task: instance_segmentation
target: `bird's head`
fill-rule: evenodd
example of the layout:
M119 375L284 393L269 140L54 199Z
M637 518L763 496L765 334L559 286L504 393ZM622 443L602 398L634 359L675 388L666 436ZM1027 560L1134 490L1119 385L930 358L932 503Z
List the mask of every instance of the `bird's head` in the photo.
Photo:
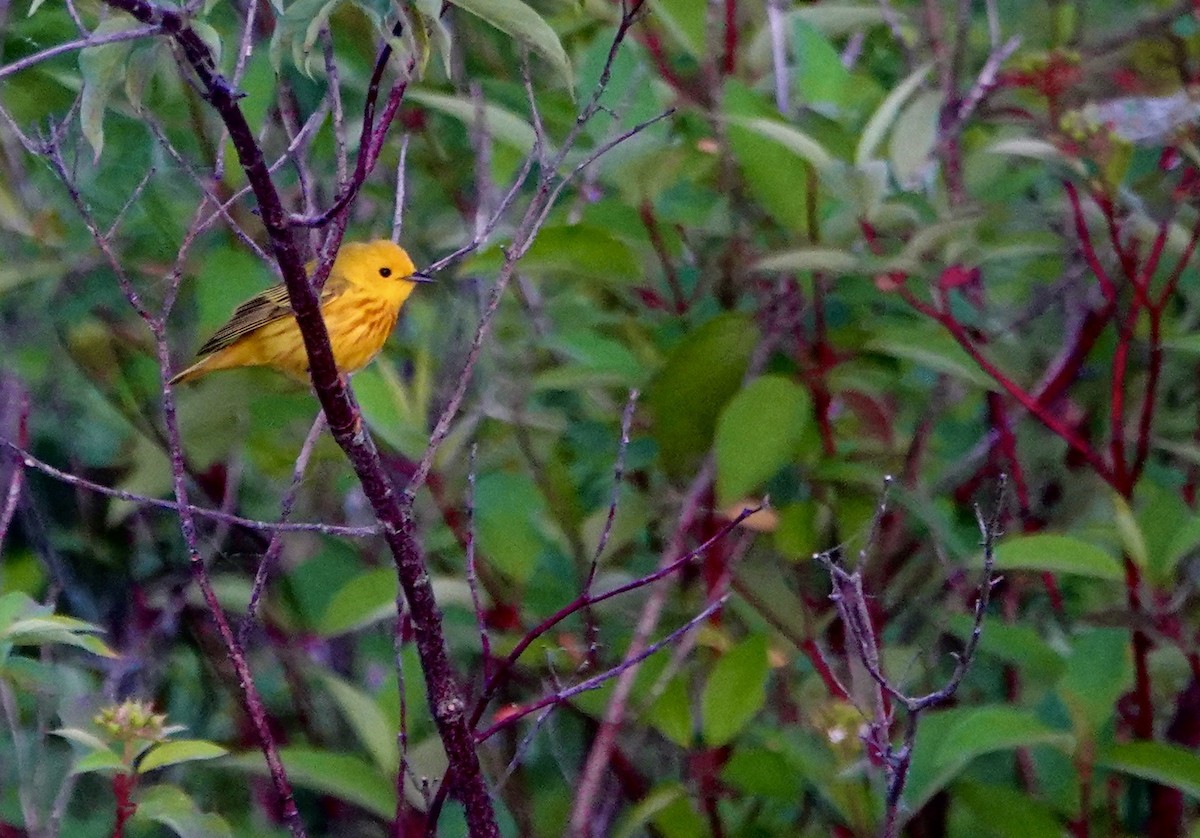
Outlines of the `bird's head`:
M380 283L400 282L408 285L433 281L430 277L417 271L413 262L405 250L390 240L382 239L369 242L354 242L342 244L332 272L346 277L356 284L365 286Z

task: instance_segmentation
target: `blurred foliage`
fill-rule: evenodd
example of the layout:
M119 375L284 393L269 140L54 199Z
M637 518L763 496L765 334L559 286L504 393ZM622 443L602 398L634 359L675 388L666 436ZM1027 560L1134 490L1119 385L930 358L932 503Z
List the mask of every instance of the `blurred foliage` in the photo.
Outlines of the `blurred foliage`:
M979 547L972 502L989 503L998 472L1017 482L997 562L1004 575L975 660L954 704L923 717L902 802L914 835L1186 834L1200 823L1198 595L1197 262L1169 277L1188 251L1200 181L1194 93L1200 30L1189 4L1078 2L744 4L654 0L616 57L603 105L566 165L637 122L676 110L588 166L550 214L503 304L460 413L417 500L418 523L453 657L473 694L485 671L463 558L472 532L492 649L499 656L579 594L606 523L628 391L641 390L598 591L647 575L677 536L689 550L710 538L745 505L771 504L672 577L659 635L690 619L733 571L730 603L695 633L691 655L657 652L638 670L601 832L614 835L872 835L883 810L882 774L863 752L864 716L831 688L818 648L857 700L862 692L813 552L869 547L865 577L889 673L917 693L942 684L967 633ZM107 497L28 469L0 563L0 822L80 838L112 834L127 776L139 776L130 835L284 835L232 670L191 579L173 513ZM28 448L36 457L100 485L157 498L171 494L154 346L53 170L20 141L59 137L78 197L105 228L140 295L157 304L188 226L246 186L231 145L165 39L148 36L58 55L3 76L0 142L0 363L29 390ZM466 241L516 175L537 134L519 68L527 57L538 116L552 146L562 142L601 76L619 10L602 2L258 2L239 100L272 162L316 113L311 139L273 175L293 210L328 206L336 194L337 159L325 48L336 63L352 161L374 54L400 12L408 23L395 45L420 68L377 166L352 211L351 238L389 235L402 133L407 139L402 242L423 266ZM415 808L446 768L412 643L394 649L396 579L379 540L289 532L247 651L311 835L383 835L396 811L400 707L408 728L405 797ZM353 380L366 420L398 482L410 473L457 378L515 219L507 216L490 244L414 296L383 356ZM177 393L196 503L273 521L317 404L305 390L267 372L238 370ZM612 690L612 682L561 705L527 742L528 720L481 747L506 835L563 835L579 773ZM1081 188L1087 239L1113 277L1127 258L1145 259L1165 219L1161 264L1144 279L1169 293L1159 322L1107 320L1045 408L1111 463L1113 436L1149 447L1135 485L1117 486L1013 400L994 372L1030 393L1063 364L1104 303L1062 183ZM643 588L596 606L595 662L583 613L534 642L480 724L621 659L648 594ZM175 366L273 273L217 214L190 252L169 330ZM0 67L79 37L72 15L97 36L125 31L132 21L94 1L0 4ZM369 509L338 448L325 436L301 485L294 520L370 525ZM205 519L200 541L224 608L244 614L264 534ZM194 738L114 747L89 721L128 698L146 701ZM236 68L246 3L188 7L227 76ZM952 316L992 371L906 295ZM885 474L896 476L893 510L867 544ZM242 194L228 216L262 243L253 202ZM696 513L677 535L684 498L706 466ZM1135 688L1151 698L1151 738L1140 734ZM1114 412L1112 374L1123 364L1124 415ZM441 834L463 834L462 812L449 806ZM987 62L1014 35L1020 47L996 67ZM1139 294L1123 280L1115 295L1120 312ZM472 445L477 479L467 516Z

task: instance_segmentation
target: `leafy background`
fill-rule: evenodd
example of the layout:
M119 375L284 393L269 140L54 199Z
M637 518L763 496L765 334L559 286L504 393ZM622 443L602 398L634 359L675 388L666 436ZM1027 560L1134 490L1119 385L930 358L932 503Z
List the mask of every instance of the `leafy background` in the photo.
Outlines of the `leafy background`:
M659 633L687 622L727 583L734 592L718 616L644 663L635 684L595 827L609 835L873 835L883 814L882 770L864 746L866 678L835 619L816 551L865 552L864 576L887 673L913 693L942 683L969 628L980 552L972 502L993 503L997 475L1010 474L998 586L979 652L953 704L923 716L902 803L911 835L1193 834L1200 783L1196 593L1198 442L1194 241L1196 24L1190 5L1048 2L757 5L654 0L617 56L603 111L586 127L580 155L622 127L676 109L590 166L553 209L524 260L416 510L453 657L470 688L484 667L464 562L466 533L473 533L493 650L498 655L578 595L609 510L625 401L640 390L599 588L649 574L677 536L690 549L717 535L744 504L771 503L672 577ZM216 120L162 38L148 37L60 55L4 76L0 133L0 340L8 399L28 393L28 449L41 460L100 484L155 498L170 494L154 348L51 168L18 140L61 130L75 187L97 218L118 225L112 240L141 294L156 299L203 194L229 197L246 184ZM193 746L138 768L136 834L285 834L227 660L189 578L175 515L92 493L25 467L26 484L3 543L0 655L7 734L0 743L0 818L11 835L69 779L59 835L113 835L116 764L94 757L112 743L46 733L88 729L99 707L131 697L150 700ZM388 235L404 136L404 244L423 266L463 243L517 173L536 136L519 67L529 54L535 104L551 143L562 140L600 76L619 10L599 0L568 4L476 0L405 6L421 71L352 215L351 238ZM384 835L396 809L395 575L378 540L290 533L248 651L311 835ZM398 480L410 471L458 374L513 220L507 218L493 241L414 296L383 356L353 381L368 423ZM322 41L328 32L352 139L377 48L398 11L384 2L260 3L240 101L272 160L329 100ZM220 374L178 394L187 454L205 504L273 521L316 406L310 394L264 371ZM577 781L612 683L560 705L543 725L516 724L481 749L507 835L563 835ZM483 722L620 661L647 596L644 588L597 607L594 662L586 622L576 615L533 646ZM176 365L243 299L276 277L220 220L193 247L170 331ZM99 35L134 25L104 5L0 4L5 65L77 37L70 10ZM369 525L370 512L339 450L325 437L301 486L295 520ZM243 613L263 539L240 528L208 522L200 535L224 608ZM333 199L338 148L324 116L300 156L274 175L295 209ZM400 648L412 771L436 779L445 768L411 643ZM189 11L228 74L236 59L245 5L213 3ZM1092 340L1042 411L1096 455L1091 460L1019 405L1083 340ZM240 198L229 214L262 242L252 201ZM871 536L885 474L895 476L891 510ZM443 835L462 834L462 814L451 805L439 823ZM1141 276L1161 228L1161 265ZM1100 275L1116 277L1110 310ZM1138 295L1164 294L1156 315Z

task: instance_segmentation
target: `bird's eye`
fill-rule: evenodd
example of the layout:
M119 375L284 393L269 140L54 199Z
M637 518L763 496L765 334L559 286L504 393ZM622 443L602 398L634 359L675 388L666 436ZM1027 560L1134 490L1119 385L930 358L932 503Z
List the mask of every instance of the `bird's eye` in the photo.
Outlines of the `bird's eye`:
M382 277L386 278L390 276L392 272L390 268L384 267L379 269L379 273Z

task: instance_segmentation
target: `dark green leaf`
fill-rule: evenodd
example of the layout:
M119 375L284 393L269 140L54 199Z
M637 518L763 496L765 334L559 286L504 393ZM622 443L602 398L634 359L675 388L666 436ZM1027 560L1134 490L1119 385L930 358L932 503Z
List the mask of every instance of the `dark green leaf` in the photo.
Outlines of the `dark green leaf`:
M662 370L649 384L645 402L652 417L654 438L658 441L665 466L673 473L681 473L710 447L719 414L726 402L738 389L758 337L757 330L748 318L735 314L726 314L716 318L690 333L672 352Z

